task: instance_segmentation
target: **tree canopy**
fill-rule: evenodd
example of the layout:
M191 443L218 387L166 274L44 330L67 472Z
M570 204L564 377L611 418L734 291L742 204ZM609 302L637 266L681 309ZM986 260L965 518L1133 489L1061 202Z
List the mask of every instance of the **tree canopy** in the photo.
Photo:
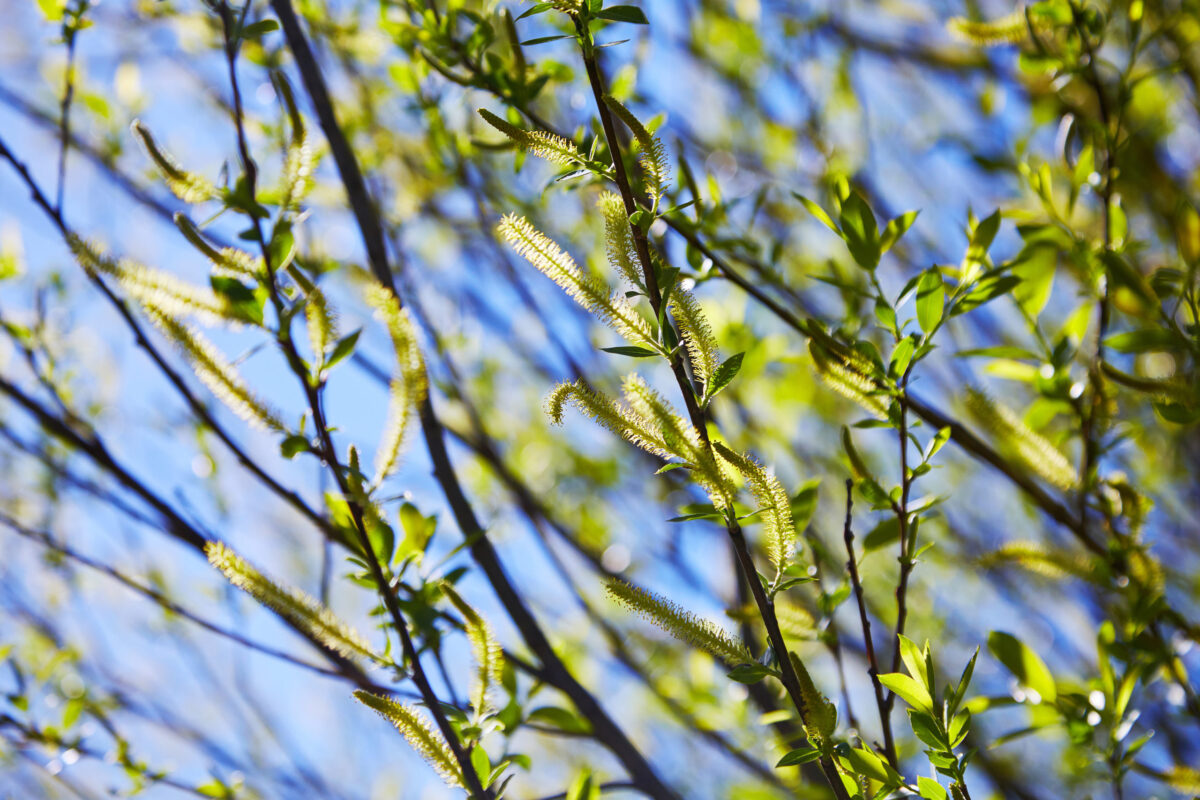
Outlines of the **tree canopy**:
M1200 438L1200 7L1195 0L1041 0L1031 3L549 0L44 0L8 3L0 48L0 781L10 797L421 798L928 798L1190 797L1200 793Z

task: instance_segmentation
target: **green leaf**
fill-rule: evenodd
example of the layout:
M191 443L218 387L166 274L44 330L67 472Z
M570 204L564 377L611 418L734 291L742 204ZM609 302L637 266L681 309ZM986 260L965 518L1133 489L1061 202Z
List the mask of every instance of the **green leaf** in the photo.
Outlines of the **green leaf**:
M864 554L872 552L888 546L899 539L899 526L898 519L894 516L885 517L879 524L863 538L863 546Z
M56 22L61 21L66 4L65 0L37 0L38 7L48 22Z
M771 670L760 664L743 664L736 667L727 674L728 677L735 681L746 684L754 684L766 677L773 674Z
M908 713L912 730L919 740L934 750L946 750L945 738L936 721L930 713L913 709L909 709Z
M553 706L543 706L531 711L526 718L528 722L534 722L571 733L585 734L590 733L591 729L587 721L571 711L564 708Z
M233 793L229 787L219 780L214 779L206 783L196 786L193 791L198 795L206 797L219 798L228 798L233 797Z
M925 686L910 676L899 673L890 673L878 676L880 683L906 701L910 706L928 712L932 712L933 700Z
M597 800L600 796L600 788L594 779L590 771L585 770L579 773L573 781L567 792L565 800Z
M520 42L521 46L531 46L574 37L566 35L555 35L551 36L540 37Z
M821 480L816 478L808 481L803 485L791 500L791 510L795 528L798 532L802 533L808 525L815 511L819 497L819 488Z
M906 337L899 342L894 348L890 358L890 366L889 370L890 374L896 377L902 376L908 368L914 354L916 345L914 339L910 337Z
M647 348L635 346L615 346L611 347L601 348L604 352L638 358L652 357L659 354L655 351Z
M274 19L264 19L246 26L242 31L242 37L246 39L259 40L263 36L268 33L279 29L279 23Z
M948 800L948 796L946 791L936 780L923 776L919 776L917 780L918 789L920 796L926 800Z
M594 15L599 19L645 25L649 24L644 12L639 7L630 5L619 5L606 8Z
M776 768L800 765L816 760L820 757L820 751L811 747L804 747L792 750L783 756L776 764Z
M476 744L471 751L470 755L470 759L473 769L481 781L486 781L491 773L491 765L487 753L481 745Z
M1106 338L1104 342L1106 347L1124 353L1138 353L1179 349L1185 345L1171 330L1163 328L1147 328L1114 335Z
M915 210L906 212L890 221L886 226L880 238L880 253L885 253L908 231L920 212Z
M524 12L516 18L517 21L535 15L540 14L554 7L552 3L548 2L542 2L536 4Z
M210 284L214 292L221 296L235 316L243 321L258 325L263 323L263 314L265 295L261 295L243 284L238 279L214 274L210 279Z
M325 368L329 369L353 353L362 330L361 328L349 334L338 341L329 357L325 363Z
M841 231L826 211L813 201L802 195L792 191L793 196L803 204L810 213L832 231L841 235Z
M295 258L296 250L296 245L291 223L281 219L274 227L268 248L268 253L271 269L277 271L285 270Z
M714 397L731 383L741 369L745 353L739 352L726 359L713 373L707 395L709 399Z
M917 285L916 308L918 321L923 331L928 334L936 328L942 319L944 308L945 293L941 274L937 268L933 267L925 271L921 276Z
M714 520L723 519L723 515L715 511L691 513L667 519L667 522L674 523L682 522L700 519L710 519Z
M396 555L397 559L401 561L411 556L419 556L423 554L436 530L437 522L436 515L424 516L416 506L410 503L404 503L398 513L399 520L405 534Z
M925 651L909 638L900 633L898 637L901 658L910 675L918 680L932 692L930 678L926 671ZM926 651L929 646L926 644Z
M1010 634L994 630L988 636L988 646L993 655L1024 685L1038 693L1044 702L1054 703L1057 696L1054 678L1045 664L1036 653Z
M840 216L842 235L855 261L864 269L873 270L877 267L881 253L876 220L867 203L856 193L851 193L843 203Z
M889 767L884 761L871 751L865 748L847 748L839 753L843 761L848 763L853 771L883 784L887 787L894 787L900 785L903 781L902 777Z
M280 451L282 456L287 459L292 459L297 455L309 449L309 442L306 437L299 435L288 435L280 445Z
M983 261L999 229L1001 218L1001 213L998 209L979 223L971 235L970 244L967 255L968 259Z
M1010 266L1013 275L1022 282L1012 290L1013 299L1032 317L1036 318L1047 304L1051 293L1058 257L1058 252L1055 246L1036 242L1027 246Z

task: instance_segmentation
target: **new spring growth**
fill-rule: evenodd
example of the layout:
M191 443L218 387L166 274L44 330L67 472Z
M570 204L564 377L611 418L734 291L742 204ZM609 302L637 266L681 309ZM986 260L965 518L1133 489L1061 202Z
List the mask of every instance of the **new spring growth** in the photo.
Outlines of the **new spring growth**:
M1044 9L1051 4L1038 4L1043 8L1032 8L1027 11L1024 7L1018 7L1012 14L990 21L974 20L958 17L950 19L947 24L948 29L959 38L972 44L987 47L1022 43L1030 37L1030 26L1037 35L1052 30L1055 20L1045 15Z
M1069 460L1047 439L1029 428L1013 411L978 389L971 387L967 389L966 405L974 419L995 437L999 445L1020 461L1024 466L1051 484L1062 489L1069 489L1075 486L1077 475Z
M778 478L766 471L760 462L748 453L736 453L719 441L714 441L713 446L721 457L737 469L744 479L759 508L764 511L764 536L768 553L778 572L782 572L794 554L796 542L796 533L789 497Z
M126 295L149 311L172 317L195 317L209 324L222 323L242 324L248 321L223 296L219 296L209 288L190 283L164 271L138 264L126 259L115 259L99 252L95 246L74 234L68 234L68 244L78 262L90 274L107 276L116 281Z
M147 308L148 316L158 329L178 348L198 378L214 396L239 417L254 427L286 433L286 428L277 412L250 390L242 377L221 351L195 328L167 314Z
M216 248L203 234L195 223L185 214L178 212L172 217L177 227L187 240L194 247L210 261L215 275L243 280L260 281L263 276L263 265L261 257L255 257L241 249L230 247Z
M652 204L656 206L668 186L670 177L670 166L665 147L660 139L652 135L630 110L610 95L604 95L604 102L612 112L629 129L638 145L639 160L646 183L647 194Z
M522 149L553 163L565 166L579 166L586 165L588 161L575 144L560 136L544 131L529 131L514 125L485 109L477 109L480 116L490 125L505 135Z
M361 703L375 711L395 726L413 750L432 767L447 784L453 787L464 787L463 778L455 759L444 738L436 731L421 712L413 706L398 703L388 698L361 690L354 692L354 697Z
M314 159L311 147L308 140L307 129L294 97L290 83L282 72L273 69L270 77L274 88L288 116L292 131L280 180L281 206L287 209L295 210L311 188Z
M694 294L677 286L672 292L669 304L671 313L677 324L692 366L693 374L702 387L704 396L708 397L712 384L712 378L719 364L719 359L716 341L711 328Z
M205 548L209 562L226 576L230 583L248 594L261 604L271 609L325 647L347 658L363 658L379 660L363 637L324 606L298 589L283 586L269 579L221 542L209 542Z
M414 323L391 290L379 284L374 284L368 289L366 300L377 316L385 324L392 342L397 364L394 376L391 381L388 420L376 453L374 485L378 485L394 469L418 408L425 399L428 388L427 374Z
M471 694L473 707L477 716L486 715L493 710L489 700L489 692L492 686L500 682L503 669L503 651L490 626L484 618L460 596L450 583L443 582L440 589L462 617L466 636L471 646L476 668L476 672Z
M554 424L561 424L566 405L570 404L605 428L644 450L665 460L678 459L693 470L693 478L704 488L719 511L728 510L734 492L727 477L703 443L697 430L673 410L670 405L637 374L631 374L623 381L623 400L619 402L595 390L582 380L558 385L548 396L545 403L546 410Z
M611 268L633 287L645 294L646 289L638 259L625 206L620 196L612 192L602 192L597 202L605 221L606 251Z
M706 651L731 666L752 663L753 659L748 649L715 624L699 617L662 597L614 578L605 581L606 591L620 604L649 620L661 629L677 639Z
M662 435L646 420L638 416L625 404L617 402L595 390L580 378L574 382L559 384L547 397L545 403L546 412L554 424L562 424L565 407L570 404L605 428L650 453L665 459L681 456L669 449Z
M848 352L837 352L819 343L814 339L810 339L808 345L814 368L823 381L832 389L857 404L869 413L879 419L887 419L888 403L885 398L877 393L877 388L870 376L870 365Z
M659 349L650 326L620 293L612 292L600 277L585 272L554 242L533 227L524 217L510 214L504 216L497 229L500 236L508 242L517 253L550 278L583 307L594 314L632 344Z
M832 746L837 723L837 710L831 701L817 690L815 684L803 663L795 653L789 652L790 661L798 680L804 708L800 709L806 735L813 746L824 753L829 751Z
M159 146L148 129L138 119L131 124L131 130L162 175L170 191L183 201L189 203L198 203L213 198L217 193L212 183L202 176L186 171L167 153Z

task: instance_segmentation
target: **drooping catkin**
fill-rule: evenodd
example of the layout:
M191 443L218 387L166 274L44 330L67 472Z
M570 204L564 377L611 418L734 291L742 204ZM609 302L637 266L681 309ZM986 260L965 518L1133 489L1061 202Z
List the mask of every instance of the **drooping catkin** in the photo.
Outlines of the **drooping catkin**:
M162 175L170 191L183 201L189 203L198 203L216 197L216 189L208 179L184 169L166 152L159 146L148 129L138 119L131 124L132 131Z
M361 703L372 709L393 724L417 754L428 763L449 786L460 787L464 785L461 771L446 741L431 725L420 710L411 705L397 703L389 698L359 690L354 692L354 697Z
M512 246L515 251L556 283L583 307L593 313L631 343L640 345L653 344L654 337L648 324L621 294L615 293L597 276L586 273L556 243L540 232L526 219L513 214L505 215L498 227L499 234Z
M390 336L397 361L396 373L391 382L388 419L376 453L374 483L378 484L394 469L409 429L428 390L428 379L415 325L411 316L391 291L382 285L373 284L367 292L367 302L385 324Z
M982 567L989 568L1016 566L1047 578L1059 579L1071 576L1094 582L1101 578L1096 565L1087 555L1048 547L1042 543L1030 540L1020 540L1009 542L979 558L978 562Z
M1076 484L1077 475L1069 460L1047 439L1029 428L1011 409L995 400L979 389L968 387L966 397L966 405L973 418L995 437L1000 446L1016 458L1027 468L1051 484L1062 489L1070 489Z
M295 100L290 83L282 72L272 70L271 79L277 95L281 100L290 120L292 134L288 144L280 180L281 206L288 209L297 210L301 202L311 188L314 159L312 149L308 139L307 128Z
M647 193L653 203L656 203L665 191L670 179L670 165L665 148L660 139L652 135L628 108L611 96L605 95L603 100L609 108L629 129L638 145L639 159L646 182Z
M587 160L574 143L560 136L544 131L529 131L514 125L485 109L479 109L478 113L490 125L502 133L524 150L554 163L566 166L586 164Z
M124 259L117 259L101 253L97 247L70 233L68 243L77 260L89 274L106 276L115 280L125 294L147 310L172 317L196 317L210 324L219 323L244 324L247 320L237 313L227 300L206 287L192 284L169 273Z
M245 251L232 247L218 248L208 241L192 220L181 212L177 212L173 218L176 225L186 239L210 261L214 275L258 281L263 273L263 265L261 257L255 257Z
M644 280L633 240L628 216L623 202L620 196L612 192L603 192L597 202L605 221L606 250L609 262L615 272L636 288L645 291Z
M307 294L305 308L306 328L311 348L317 360L322 362L339 337L337 318L323 291L317 287L313 287Z
M979 46L988 47L1022 43L1029 38L1031 25L1036 33L1040 34L1049 31L1053 25L1052 20L1036 14L1027 17L1025 7L1018 7L1015 11L1006 16L992 20L973 20L961 17L951 18L947 23L948 30L960 39Z
M605 583L606 591L620 604L644 617L666 632L678 639L708 652L731 666L753 662L753 658L747 648L714 623L703 619L673 603L648 591L611 577Z
M503 651L489 624L472 606L467 603L449 583L443 582L441 586L442 592L462 616L466 635L471 646L476 668L476 673L472 688L472 704L477 715L490 712L489 692L492 686L500 682L503 668Z
M586 416L590 417L603 427L647 451L664 459L683 456L669 448L662 435L644 419L637 416L626 406L595 390L582 379L573 382L560 384L546 397L545 406L548 415L554 424L562 424L565 407L569 403Z
M221 351L193 327L171 316L148 308L147 315L155 325L181 352L198 378L216 398L242 419L253 426L285 433L286 429L277 412L250 390L241 376Z
M706 391L719 364L717 344L711 328L698 301L692 293L681 288L677 288L671 293L670 310L677 324L691 363L694 374Z
M832 389L857 404L872 415L880 419L887 419L888 404L885 398L876 393L877 388L866 371L866 365L860 363L851 357L829 350L814 339L810 339L808 345L814 368L823 381Z
M206 544L205 551L211 565L223 573L230 583L248 594L261 604L271 609L330 650L348 658L378 659L364 638L329 609L298 589L283 586L265 576L224 544L213 541Z
M768 553L777 570L781 571L787 565L794 553L796 544L796 531L791 511L790 498L777 477L767 472L754 457L746 453L737 453L719 441L714 441L713 446L720 456L734 466L743 477L756 502L764 512L764 535Z

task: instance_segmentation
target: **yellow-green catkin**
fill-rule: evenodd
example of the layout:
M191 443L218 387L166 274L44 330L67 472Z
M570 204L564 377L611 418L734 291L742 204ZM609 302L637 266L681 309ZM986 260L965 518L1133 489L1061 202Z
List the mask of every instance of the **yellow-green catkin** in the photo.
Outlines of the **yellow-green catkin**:
M220 571L232 585L244 591L261 604L271 609L332 651L348 658L378 659L362 636L330 610L298 589L283 586L268 578L226 546L219 542L209 542L205 548L210 564Z
M673 603L650 592L612 577L605 582L606 591L620 604L644 617L675 638L706 651L732 666L752 662L752 657L746 647L712 622L703 619Z
M447 784L453 787L460 787L464 785L460 769L446 741L433 727L420 710L410 705L397 703L389 698L360 690L353 693L356 699L379 714L393 724L417 754L428 763Z

